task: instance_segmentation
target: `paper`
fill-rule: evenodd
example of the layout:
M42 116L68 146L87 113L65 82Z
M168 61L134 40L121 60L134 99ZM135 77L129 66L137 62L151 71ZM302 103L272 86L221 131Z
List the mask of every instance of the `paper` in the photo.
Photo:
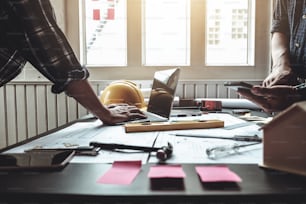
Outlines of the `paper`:
M22 153L26 150L34 148L71 148L81 146L88 146L90 141L103 131L103 126L101 120L97 120L93 122L79 122L60 130L45 136L39 138L25 144L9 150L8 153Z
M98 120L91 122L78 122L58 131L29 142L25 144L9 150L5 153L22 153L26 150L37 148L76 148L80 146L87 146L93 141L107 143L115 143L129 145L147 146L152 147L157 136L158 132L138 133L131 133L127 134L122 126L103 126L100 120ZM101 150L97 156L74 156L70 163L112 163L115 161L124 160L122 161L131 160L141 160L145 165L150 154L138 151L111 151Z
M99 178L97 182L103 184L110 184L127 185L131 184L136 177L139 172L141 168L141 161L115 161L110 169L100 178Z
M206 149L222 145L227 145L231 146L235 144L250 144L247 142L239 142L231 140L205 138L201 138L200 135L211 136L229 137L230 138L236 135L247 135L254 136L255 134L261 137L263 133L259 126L253 123L249 124L249 125L229 130L224 128L202 129L185 130L175 131L168 131L160 132L155 143L156 147L160 146L169 142L173 145L173 154L171 158L167 160L167 163L199 163L224 163L258 164L262 162L263 155L262 148L262 143L248 147L240 148L238 154L225 156L214 160L209 158L206 153ZM241 122L250 123L228 114L217 113L213 114L203 115L202 118L214 119L212 118L220 119L224 119L226 126L243 123ZM149 163L154 163L158 162L155 157L150 157ZM176 134L189 135L193 137L176 136Z
M195 168L198 175L199 175L202 182L240 182L242 181L240 177L229 169L227 166L196 166Z
M158 166L154 166L150 167L149 174L148 172L148 177L152 179L153 178L185 178L186 176L184 171L183 170L181 165L160 165Z
M174 117L170 120L180 121L178 120L211 120L215 119L224 121L225 128L197 129L172 131L125 133L123 126L104 126L99 119L92 122L79 122L75 123L70 126L11 149L4 153L20 153L36 147L43 148L70 148L82 146L88 146L90 142L114 143L137 146L158 147L165 146L169 141L173 146L173 156L166 163L178 164L189 163L262 163L262 144L256 145L249 148L241 148L239 154L226 157L215 160L209 159L206 154L206 149L219 145L234 145L236 141L216 139L211 139L196 137L181 137L175 136L175 134L200 135L213 136L232 137L235 135L255 135L262 136L262 131L258 125L243 120L226 113L209 113L201 116L189 117ZM143 164L148 162L153 163L159 163L154 152L150 153L146 153L139 151L111 151L101 150L97 156L74 156L70 163L112 163L115 161L128 161L141 160ZM226 128L235 126L238 128ZM238 124L247 124L241 126Z

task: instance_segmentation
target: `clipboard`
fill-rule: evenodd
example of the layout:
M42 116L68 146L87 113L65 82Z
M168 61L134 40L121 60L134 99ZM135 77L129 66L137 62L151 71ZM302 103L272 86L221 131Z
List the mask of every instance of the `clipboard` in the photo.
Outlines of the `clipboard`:
M178 121L158 122L153 122L133 123L128 123L124 125L125 131L126 133L135 132L141 132L160 131L179 130L194 129L198 129L217 128L224 127L224 121L220 120L197 120L195 121Z

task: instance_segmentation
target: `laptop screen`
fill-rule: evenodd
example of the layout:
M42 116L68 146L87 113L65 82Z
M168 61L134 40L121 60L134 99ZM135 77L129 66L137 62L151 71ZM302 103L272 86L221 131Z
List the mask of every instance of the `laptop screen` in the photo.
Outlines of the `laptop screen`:
M150 112L157 114L166 118L169 118L172 107L178 82L180 70L179 68L174 68L176 69L171 69L159 71L155 72L154 77L152 88L149 100L148 105L147 111Z

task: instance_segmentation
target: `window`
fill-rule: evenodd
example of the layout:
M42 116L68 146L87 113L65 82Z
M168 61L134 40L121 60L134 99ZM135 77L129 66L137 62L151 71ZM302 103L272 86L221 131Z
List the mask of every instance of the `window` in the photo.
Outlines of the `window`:
M206 14L207 12L206 30L208 30L206 40L206 63L210 65L254 65L254 59L255 49L254 45L255 19L252 17L255 10L253 10L255 1L239 0L207 0L207 5ZM219 59L221 55L222 60Z
M127 41L126 6L127 0L86 0L85 3L85 40L86 38L85 45L86 64L89 65L114 66L127 66Z
M190 18L189 13L190 11L189 0L143 0L144 5L143 8L144 13L143 18L143 42L143 65L146 66L190 66L190 26Z
M89 67L94 79L116 79L120 78L141 79L152 79L152 73L158 69L179 66L184 69L181 77L188 79L235 79L239 78L250 79L261 79L265 77L269 68L270 60L269 49L271 13L271 0L144 0L79 0L80 4L69 1L67 25L67 33L76 51L80 56L82 63ZM79 25L81 32L76 39L74 29L79 29L74 25ZM80 17L79 22L75 17L75 10L80 10Z

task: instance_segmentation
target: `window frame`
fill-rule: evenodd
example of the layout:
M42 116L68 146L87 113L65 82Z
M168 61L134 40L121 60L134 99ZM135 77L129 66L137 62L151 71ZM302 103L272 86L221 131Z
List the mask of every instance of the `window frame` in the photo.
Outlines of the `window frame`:
M182 67L180 80L237 80L241 79L248 80L261 80L265 78L269 71L271 62L270 53L270 28L272 12L272 0L256 0L255 10L256 14L255 29L255 54L254 65L244 66L209 66L205 65L205 51L204 47L205 41L205 16L204 12L206 9L205 4L205 0L191 0L191 20L190 24L191 30L190 34L191 38L190 47L191 45L190 58L191 65ZM142 66L142 60L141 56L142 50L142 40L141 36L142 30L142 24L141 19L142 11L141 0L128 0L127 9L128 20L127 25L127 41L128 53L127 57L128 63L128 67L101 67L87 66L91 74L90 80L116 80L120 79L139 80L150 80L156 70L173 68L173 66L154 67ZM76 54L82 63L84 58L81 56L82 50L81 43L85 43L80 34L83 32L84 27L79 21L83 15L81 5L84 0L74 1L76 0L67 0L65 5L66 9L66 34Z

